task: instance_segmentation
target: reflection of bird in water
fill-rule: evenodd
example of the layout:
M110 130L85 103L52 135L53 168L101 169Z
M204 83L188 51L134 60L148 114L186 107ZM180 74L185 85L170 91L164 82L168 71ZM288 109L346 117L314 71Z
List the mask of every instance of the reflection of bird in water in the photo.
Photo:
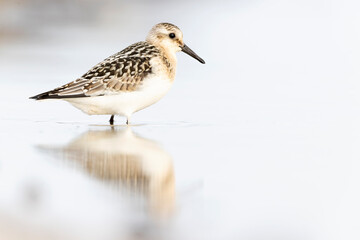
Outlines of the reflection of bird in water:
M93 177L101 180L104 182L118 185L138 194L144 194L151 210L157 215L164 216L170 214L173 208L175 199L175 186L174 173L171 156L162 149L158 144L153 141L139 137L132 132L131 128L128 127L123 130L89 131L70 143L65 147L61 149L62 154L65 159L74 161ZM51 150L56 150L52 147Z

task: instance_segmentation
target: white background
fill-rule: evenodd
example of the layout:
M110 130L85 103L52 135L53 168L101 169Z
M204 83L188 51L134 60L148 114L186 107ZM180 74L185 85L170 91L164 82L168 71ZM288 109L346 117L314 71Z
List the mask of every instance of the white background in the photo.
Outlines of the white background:
M0 11L0 122L0 233L1 239L37 239L57 236L62 239L127 239L136 237L142 239L360 239L360 174L359 80L360 76L360 2L347 0L259 1L182 1L121 2L109 1L27 1L15 3L2 1ZM39 146L63 147L92 130L107 131L107 126L108 116L88 116L62 101L37 102L26 99L30 96L54 88L77 78L98 62L134 42L143 40L152 25L164 21L176 24L183 30L185 43L207 62L204 66L183 53L178 53L177 78L172 90L159 103L134 115L132 130L140 136L154 142L171 156L175 178L175 205L171 214L160 223L129 202L127 195L111 188L107 183L93 177L61 156L55 156L39 150ZM36 191L36 202L31 202L32 191ZM119 117L115 119L120 125L125 120Z

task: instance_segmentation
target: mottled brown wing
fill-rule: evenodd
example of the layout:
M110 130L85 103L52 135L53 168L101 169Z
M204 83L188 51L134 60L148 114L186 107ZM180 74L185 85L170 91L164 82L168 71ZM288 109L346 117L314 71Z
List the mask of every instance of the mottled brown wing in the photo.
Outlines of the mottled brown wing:
M55 95L59 98L89 96L100 96L106 93L108 94L129 91L135 91L141 84L143 80L151 71L151 67L149 62L150 58L134 58L118 59L112 62L103 62L93 68L81 77L75 81L49 92L49 96Z
M136 91L142 83L145 77L152 72L150 61L151 57L158 56L158 50L153 46L145 42L139 42L139 43L132 45L120 52L109 57L95 66L78 79L53 90L31 97L32 98L37 100L50 98L71 98L95 96L101 96L105 94L117 94L123 92Z

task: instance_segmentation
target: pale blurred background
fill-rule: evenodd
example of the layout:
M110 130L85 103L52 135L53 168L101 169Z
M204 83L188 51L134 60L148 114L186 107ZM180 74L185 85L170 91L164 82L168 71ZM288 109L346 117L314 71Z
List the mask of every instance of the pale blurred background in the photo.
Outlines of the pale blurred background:
M146 239L249 239L253 240L286 239L312 240L317 239L360 239L360 150L360 14L360 2L355 0L338 0L150 1L63 1L35 0L20 1L0 0L0 240L68 239L85 240ZM143 40L151 27L158 22L171 22L182 28L185 43L207 62L204 66L183 53L178 53L177 77L172 90L159 103L134 115L131 130L119 125L112 129L107 126L108 116L88 116L62 101L34 102L28 97L74 80L101 60L135 42ZM116 124L126 121L118 116Z

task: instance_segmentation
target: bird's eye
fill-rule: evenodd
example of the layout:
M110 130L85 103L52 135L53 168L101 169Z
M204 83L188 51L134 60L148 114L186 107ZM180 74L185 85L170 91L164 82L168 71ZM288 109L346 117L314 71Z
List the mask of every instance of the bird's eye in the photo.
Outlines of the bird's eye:
M174 33L170 33L169 36L169 37L173 39L174 37L175 39L175 34Z

